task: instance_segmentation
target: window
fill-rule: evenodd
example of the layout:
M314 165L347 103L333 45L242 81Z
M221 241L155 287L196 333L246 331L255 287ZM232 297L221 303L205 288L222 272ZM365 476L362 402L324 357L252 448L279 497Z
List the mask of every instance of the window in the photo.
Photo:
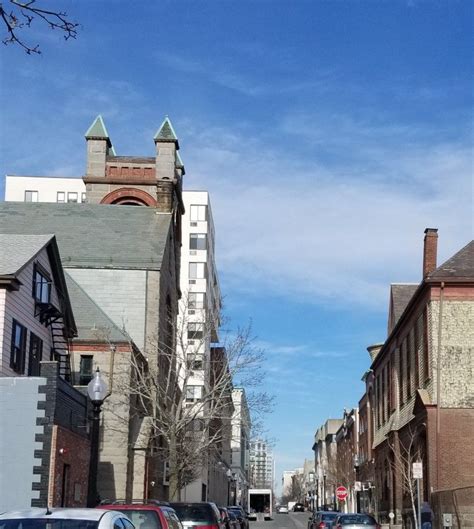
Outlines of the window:
M23 374L25 370L26 337L27 332L26 328L15 320L13 320L11 346L10 367L19 374Z
M420 327L419 323L421 322L419 318L415 323L413 331L413 335L414 357L414 368L415 390L420 386L420 380L419 359L419 344L420 342L419 337Z
M188 307L190 309L201 309L205 308L205 293L201 292L190 292L189 294Z
M87 385L93 377L93 355L81 355L80 362L79 385Z
M426 307L423 313L423 346L422 344L423 350L423 362L424 376L424 380L427 381L430 377L429 368L430 370L429 361L429 343L428 336L429 338L428 327L428 313Z
M385 422L386 418L386 368L384 367L382 368L381 377L381 389L382 411L382 415L381 420L382 424Z
M188 354L187 357L187 363L188 369L193 370L203 370L204 368L204 355L201 353L196 353L192 354Z
M190 235L190 249L193 250L206 250L207 248L207 238L206 234L201 234L193 233L191 234Z
M25 190L25 199L24 197L25 202L38 202L38 191L29 190Z
M77 203L78 201L78 193L76 192L68 192L67 198L68 196L68 202L73 203Z
M407 392L407 398L408 400L411 396L412 375L411 366L410 348L409 346L410 344L407 336L404 341L405 347L406 364Z
M36 263L34 267L33 280L33 296L36 302L41 303L49 303L51 295L51 281L47 273Z
M196 402L202 399L202 386L187 386L186 389L186 402Z
M57 192L57 203L65 203L65 192Z
M188 323L188 329L187 336L188 340L199 340L203 338L204 334L204 324L202 323Z
M40 376L40 363L42 359L43 343L41 339L34 334L30 332L29 356L28 369L28 376Z
M205 205L191 205L190 208L190 221L206 221L207 219L207 206Z
M202 279L206 278L206 263L200 262L190 262L189 265L189 278L192 279Z
M404 383L404 360L405 362L404 353L404 341L399 348L399 394L400 408L404 402L404 395L403 391Z
M86 194L87 193L83 192L81 194L81 202L84 203L86 202Z

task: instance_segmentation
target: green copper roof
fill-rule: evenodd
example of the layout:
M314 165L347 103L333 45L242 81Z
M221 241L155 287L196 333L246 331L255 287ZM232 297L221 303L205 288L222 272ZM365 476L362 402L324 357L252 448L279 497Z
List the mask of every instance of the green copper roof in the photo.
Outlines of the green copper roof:
M178 139L170 120L167 116L162 123L160 127L154 137L154 141L178 141Z
M183 163L180 155L179 152L176 152L176 167L180 168L184 168L184 164Z
M109 137L105 124L101 115L98 115L94 121L85 134L85 139L100 138L105 138L109 139Z

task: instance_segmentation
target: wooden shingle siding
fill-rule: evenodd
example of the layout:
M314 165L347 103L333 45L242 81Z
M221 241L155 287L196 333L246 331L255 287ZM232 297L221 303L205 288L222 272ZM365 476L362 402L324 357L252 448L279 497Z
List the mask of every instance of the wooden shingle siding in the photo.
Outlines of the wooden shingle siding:
M38 262L52 279L53 275L46 249L44 249L17 275L21 285L18 291L12 291L0 290L0 323L3 327L2 331L3 339L1 354L1 360L0 375L5 376L18 376L17 372L10 368L10 360L13 319L27 328L27 336L25 360L25 375L28 371L28 366L31 331L43 341L43 360L49 360L52 342L50 329L39 322L39 318L35 316L35 301L32 294L33 290L33 275L34 263ZM51 302L59 309L59 301L54 282L51 289Z

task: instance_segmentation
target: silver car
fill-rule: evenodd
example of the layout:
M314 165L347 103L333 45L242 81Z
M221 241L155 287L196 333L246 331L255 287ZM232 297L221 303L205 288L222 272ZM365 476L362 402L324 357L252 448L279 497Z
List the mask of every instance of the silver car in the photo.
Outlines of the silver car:
M335 520L333 525L333 529L380 529L379 525L376 521L371 515L355 513L346 513L342 514L339 514Z
M134 529L134 525L123 513L116 511L87 508L55 508L51 509L41 508L32 508L30 509L6 512L0 515L0 529L114 529L118 528L125 529Z

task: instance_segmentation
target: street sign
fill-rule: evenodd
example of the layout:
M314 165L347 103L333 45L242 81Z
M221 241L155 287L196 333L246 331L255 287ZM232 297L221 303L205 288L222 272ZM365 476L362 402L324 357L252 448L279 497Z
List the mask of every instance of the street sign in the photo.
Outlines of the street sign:
M336 496L339 501L344 502L346 499L348 495L348 492L345 486L339 486L336 490Z
M423 477L423 466L422 462L413 462L412 467L412 471L413 479L422 479Z

